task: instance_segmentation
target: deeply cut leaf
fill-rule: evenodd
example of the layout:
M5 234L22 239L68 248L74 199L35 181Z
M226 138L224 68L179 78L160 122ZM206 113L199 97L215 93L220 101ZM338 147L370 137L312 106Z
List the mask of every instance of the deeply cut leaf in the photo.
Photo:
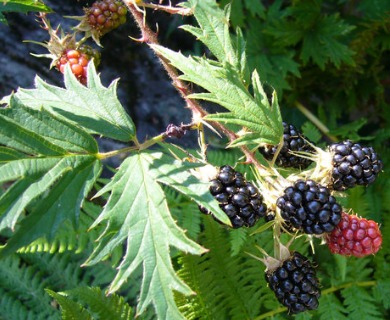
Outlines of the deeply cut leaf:
M138 309L139 313L143 313L149 304L154 305L158 319L183 319L175 304L172 289L187 295L193 292L181 281L175 273L170 260L169 246L174 246L180 250L194 254L200 254L205 251L202 247L186 237L183 231L176 225L171 216L163 191L155 178L156 173L155 168L160 165L159 161L161 154L140 153L130 156L121 165L118 171L110 183L105 186L98 194L98 196L107 192L112 192L102 213L95 222L93 227L106 220L108 225L100 238L100 243L86 263L89 266L102 260L118 246L122 245L126 241L126 254L118 268L118 272L110 287L109 292L115 292L129 278L138 267L142 266L143 272L143 279Z
M245 142L245 144L251 143L266 143L275 145L279 142L283 132L281 117L275 94L271 107L261 86L257 73L252 76L254 90L256 95L254 98L250 93L240 77L240 71L235 69L229 65L221 66L214 62L203 58L195 59L170 50L160 46L152 46L156 51L170 61L172 65L180 70L184 74L179 78L194 83L202 87L208 91L207 93L201 93L191 94L188 98L201 99L216 103L221 105L230 111L230 113L214 114L207 115L205 119L211 121L217 121L241 125L246 127L251 135L251 140Z
M0 198L0 230L8 228L16 231L1 252L1 255L9 254L41 237L52 238L65 220L69 220L76 227L80 213L80 208L84 199L101 171L101 164L97 157L98 148L94 138L75 125L57 117L44 110L29 109L11 97L10 102L11 107L0 109L0 138L5 147L0 147L0 185L5 184L5 191Z
M66 66L65 75L65 89L48 84L38 77L35 80L36 89L19 89L15 94L15 99L31 108L38 109L44 108L64 117L85 128L91 133L126 142L134 139L135 135L135 130L134 123L121 105L116 94L117 81L112 82L108 88L104 87L101 82L92 62L88 66L88 87L81 84L72 73L69 66Z

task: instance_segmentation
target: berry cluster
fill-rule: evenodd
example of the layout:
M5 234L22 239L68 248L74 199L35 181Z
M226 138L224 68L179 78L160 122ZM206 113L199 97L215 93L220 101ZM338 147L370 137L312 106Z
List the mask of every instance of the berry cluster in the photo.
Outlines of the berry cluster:
M332 253L348 256L363 257L371 254L375 254L380 248L382 244L382 236L378 225L375 221L348 214L343 211L341 221L333 231L329 234L326 237L327 244Z
M123 2L118 0L98 0L93 3L92 6L84 9L85 15L79 18L75 17L76 19L81 20L80 24L74 28L77 30L86 32L87 35L92 36L96 43L100 45L100 40L99 40L102 36L115 29L126 22L127 9Z
M266 272L265 276L266 280L270 287L274 292L278 301L288 308L289 313L294 314L309 310L317 309L318 305L318 300L320 296L319 282L314 268L309 260L298 252L293 252L289 258L283 261L281 265L274 269Z
M210 180L210 192L220 204L221 209L224 211L231 221L233 228L237 228L245 226L250 227L254 226L258 219L265 216L267 208L263 201L263 197L259 191L252 183L248 182L240 172L236 172L231 166L223 166L220 169L215 179ZM201 207L201 211L205 213L209 213L208 211Z
M283 122L284 131L283 136L283 145L276 159L276 164L281 167L289 167L293 168L304 169L308 167L312 162L310 159L301 157L293 152L299 152L314 153L314 149L310 145L308 141L300 131L293 125ZM268 160L272 160L278 148L278 145L267 145L259 148L260 153Z
M337 203L335 198L331 195L329 189L318 184L312 180L298 180L293 185L286 188L283 195L277 199L277 205L286 224L303 231L308 234L320 234L332 231L341 220L341 206Z
M366 186L374 182L378 174L383 168L383 164L376 153L374 151L372 147L364 147L359 144L348 141L344 141L344 142L332 144L329 149L332 154L332 186L334 190L342 191L353 187L357 185L364 185Z
M91 56L84 52L83 49L68 49L64 51L61 57L57 60L56 67L61 73L64 73L66 64L69 64L72 72L76 77L82 84L86 84L87 80L87 67L90 60Z

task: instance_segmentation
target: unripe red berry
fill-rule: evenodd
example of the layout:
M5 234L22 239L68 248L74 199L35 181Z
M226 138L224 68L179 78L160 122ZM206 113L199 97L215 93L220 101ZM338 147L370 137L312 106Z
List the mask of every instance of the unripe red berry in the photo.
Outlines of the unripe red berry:
M348 256L363 257L378 252L382 244L382 236L378 225L375 221L348 214L343 211L341 221L331 233L326 236L327 244L332 253Z

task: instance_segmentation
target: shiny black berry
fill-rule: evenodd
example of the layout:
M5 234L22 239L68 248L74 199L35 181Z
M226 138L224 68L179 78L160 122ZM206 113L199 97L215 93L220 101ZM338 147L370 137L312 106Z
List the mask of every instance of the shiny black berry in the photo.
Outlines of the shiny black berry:
M287 307L290 314L295 314L309 310L313 310L318 308L318 300L321 294L319 286L319 282L314 268L309 260L298 252L293 252L291 256L286 260L282 262L280 266L273 270L266 272L266 280L270 287L274 292L276 297L280 303Z
M334 190L342 191L358 185L362 185L366 186L374 182L378 174L383 168L383 163L374 151L372 147L364 147L357 143L356 144L348 140L343 142L333 144L328 148L332 154L332 186Z
M246 181L245 177L241 173L237 172L230 166L222 166L220 169L216 178L210 181L210 192L220 204L220 208L224 211L231 221L233 228L248 227L254 226L259 219L265 216L268 207L263 202L263 197L257 188L251 183ZM211 214L205 208L200 207L201 212Z
M281 217L284 219L287 226L291 226L308 234L319 234L331 232L337 225L340 222L342 209L331 194L329 189L319 184L312 180L298 180L291 186L285 189L283 195L277 199L276 203L280 211Z
M276 164L281 167L289 167L301 169L305 169L310 165L312 161L308 159L292 154L290 151L295 152L302 152L314 153L314 149L310 146L303 134L295 128L295 126L287 124L286 122L283 122L284 131L283 138L283 146L280 151L276 160ZM278 145L267 145L259 148L260 153L268 160L272 160L277 150Z

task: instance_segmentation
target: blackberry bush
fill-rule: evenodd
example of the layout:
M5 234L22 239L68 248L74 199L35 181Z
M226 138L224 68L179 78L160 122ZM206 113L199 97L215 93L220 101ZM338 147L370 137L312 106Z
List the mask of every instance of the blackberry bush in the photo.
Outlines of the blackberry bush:
M243 9L251 11L250 1L230 1L232 7L222 8L227 1L189 0L177 7L166 0L98 0L86 9L71 33L52 29L44 14L39 15L51 38L47 44L54 66L64 73L64 87L54 86L37 76L34 88L18 90L1 100L0 117L0 268L0 318L24 319L37 318L61 318L50 297L57 299L64 312L81 319L86 314L95 314L99 318L133 318L132 314L155 319L242 319L273 318L286 310L290 315L313 310L313 318L322 318L332 307L332 318L359 317L364 310L373 319L386 314L387 281L382 281L386 270L386 246L380 251L382 237L378 223L344 213L349 209L340 206L344 191L356 185L369 186L384 166L374 150L349 140L321 149L310 142L293 125L283 121L277 94L264 88L260 79L268 72L247 63L245 31L230 27L229 14ZM156 121L154 129L167 128L153 136L136 127L128 110L138 117L150 109L142 102L127 101L125 109L116 93L118 80L105 87L91 60L97 65L98 59L88 42L96 41L125 21L127 11L139 28L131 28L131 40L140 31L134 51L143 44L155 54L132 54L135 64L125 69L137 75L134 86L155 89L158 67L143 74L139 72L149 57L158 58L182 98L178 104L167 105L163 92L159 91L156 110L165 110L157 116L147 112ZM344 47L335 40L349 27L339 23L341 15L328 15L334 6L322 14L323 7L299 1L290 5L277 3L256 6L257 11L247 17L256 28L266 20L267 28L255 36L268 44L283 44L286 31L274 29L295 26L294 46L303 48L298 56L305 64L305 71L313 63L328 70L329 60L311 58L307 43L327 42L326 50L310 50L316 53L344 52L362 45L350 43ZM148 24L150 14L156 18L161 13L180 16L193 15L189 22L199 24L181 28L203 43L195 48L206 48L205 54L188 56L159 45L159 39L167 40L164 33L157 34ZM328 115L318 93L310 92L310 110L318 110L318 118L295 99L288 99L311 121L305 124L305 133L312 139L315 125L325 135L323 142L357 138L357 123L332 133L339 113L329 107L329 123L321 123ZM354 189L345 203L363 210L374 210L386 229L385 201L368 189L363 192L370 192L371 204L359 199L363 189ZM95 283L107 291L75 288L73 296L61 283L89 285L104 272L104 280ZM69 281L51 281L52 270L65 271L67 252L77 257L65 273ZM369 264L361 259L352 259L352 266L345 266L346 259L332 259L326 244L333 253L358 257L376 254ZM9 0L0 11L12 4L26 11L42 6L42 2ZM369 43L384 25L375 14L367 20L378 24L359 44ZM298 74L296 66L282 59L273 61L282 72ZM211 219L202 219L196 207L238 230L223 228ZM164 113L179 106L189 115L183 124L180 111L172 118ZM23 256L24 252L50 252L50 258ZM129 57L122 47L108 48L118 57ZM342 10L364 15L368 0L356 10ZM321 283L309 255L316 259L321 273ZM344 59L334 58L338 69L345 70ZM74 273L82 258L87 271ZM38 264L48 266L48 272L36 274ZM126 297L112 299L112 293L120 290ZM208 103L220 104L221 111L215 113ZM134 290L122 286L140 279ZM284 307L274 309L273 294ZM320 287L329 298L322 299L319 311ZM275 22L274 16L287 17L286 23ZM125 313L121 301L132 301ZM262 258L251 255L256 248L262 252ZM383 142L388 137L387 132L378 132ZM61 253L60 261L52 258L51 253ZM25 281L34 283L32 295ZM232 169L241 164L244 174ZM388 190L386 182L375 189ZM358 279L346 274L351 268ZM357 51L351 56L365 60ZM373 99L365 97L374 111ZM50 283L51 290L44 291L43 285ZM250 171L254 182L245 180ZM179 147L172 139L183 139ZM215 151L215 146L224 148L224 152ZM259 286L270 287L269 294ZM62 278L62 271L52 276ZM265 264L261 267L252 257ZM95 296L96 303L87 303ZM6 18L0 12L0 22ZM366 299L372 293L376 299ZM295 21L301 15L304 21ZM373 113L378 118L386 116Z
M226 165L221 167L215 179L210 180L210 192L219 203L221 208L229 218L232 224L233 228L248 227L254 226L259 219L265 216L267 209L266 205L263 202L263 197L259 191L251 182L247 182L243 175L239 172L235 171L232 167ZM209 214L210 212L201 207L202 212Z

